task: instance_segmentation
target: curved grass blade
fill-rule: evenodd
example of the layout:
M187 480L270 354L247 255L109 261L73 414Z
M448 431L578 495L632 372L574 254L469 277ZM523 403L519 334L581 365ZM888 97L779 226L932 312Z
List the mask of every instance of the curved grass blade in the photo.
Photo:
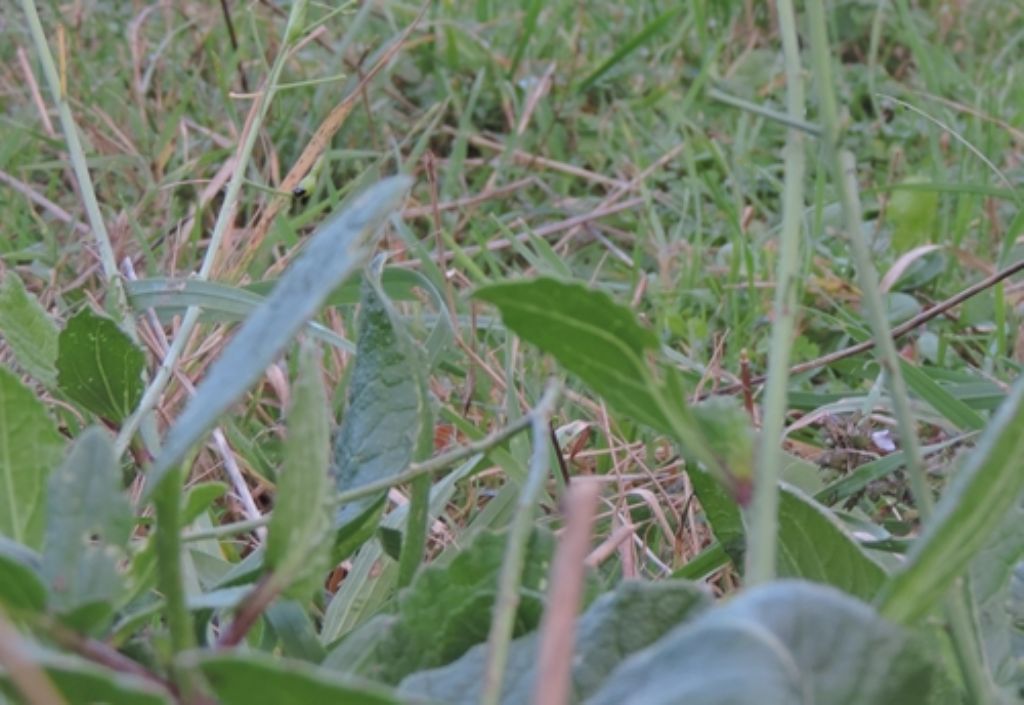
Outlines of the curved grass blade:
M145 497L151 496L173 466L181 462L189 450L280 354L337 285L362 267L372 253L378 227L387 214L397 205L412 182L408 177L398 176L384 180L369 189L314 234L302 253L285 273L270 295L246 321L216 361L166 438L165 446L151 467Z

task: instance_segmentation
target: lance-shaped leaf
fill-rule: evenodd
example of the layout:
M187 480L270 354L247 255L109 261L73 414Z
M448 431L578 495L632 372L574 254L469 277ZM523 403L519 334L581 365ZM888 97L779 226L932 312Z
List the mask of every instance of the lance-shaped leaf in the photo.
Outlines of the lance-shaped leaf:
M313 316L331 291L363 266L372 253L378 227L387 214L398 204L412 182L408 177L400 176L384 180L366 191L316 232L270 294L245 322L217 360L168 434L162 451L151 467L145 496L150 496L172 467L181 462L190 449L263 373L267 366L280 355L309 318Z
M63 453L63 440L42 405L31 391L6 369L0 367L0 534L32 548L40 548L44 530L44 513L46 480L53 468L59 463Z
M335 440L332 472L338 491L348 491L402 472L414 459L424 420L430 416L424 413L427 402L424 386L420 378L423 373L422 366L404 326L380 287L377 273L369 270L364 280L355 365L350 383L347 409ZM364 514L379 505L385 491L342 505L336 516L336 526L341 529L355 522L367 526Z
M292 400L287 415L287 437L285 442L283 468L269 531L266 558L267 565L278 573L280 578L289 582L297 574L322 562L314 557L320 554L318 547L328 548L323 538L329 522L325 502L330 448L328 403L320 367L320 353L317 347L311 344L303 347L300 358L298 378L292 388Z
M114 611L113 602L123 590L123 579L119 570L132 526L132 509L121 489L121 474L108 433L96 426L85 431L72 447L66 459L50 478L49 485L46 539L43 554L43 575L49 585L52 606L78 627L88 631Z
M904 566L883 588L879 601L882 614L895 621L910 622L923 616L943 597L954 580L965 571L969 563L989 541L1024 490L1024 474L1019 465L1024 449L1024 375L1015 382L1002 405L990 421L978 442L946 490L919 538L915 541Z
M12 271L7 271L0 286L0 333L6 341L20 366L29 374L48 387L55 387L57 376L56 363L58 347L58 329L36 298L26 291L20 278Z
M95 314L87 308L74 316L60 333L57 363L59 389L71 399L86 409L111 422L118 423L130 414L142 396L145 359L142 352L112 320Z

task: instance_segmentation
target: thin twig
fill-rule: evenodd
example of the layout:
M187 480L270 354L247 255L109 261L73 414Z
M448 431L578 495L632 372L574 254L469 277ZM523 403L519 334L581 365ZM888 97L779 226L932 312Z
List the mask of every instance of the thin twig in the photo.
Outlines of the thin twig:
M488 652L484 669L481 705L498 705L501 699L502 684L516 612L520 599L519 592L527 546L534 522L534 517L539 497L549 473L548 422L560 385L552 381L540 401L530 414L533 446L528 474L519 495L513 520L509 530L506 549L500 575L492 622L488 638Z
M534 409L513 421L507 426L483 438L419 463L412 463L401 473L340 493L331 500L332 506L340 506L408 482L421 476L437 473L479 453L484 453L530 426L538 414L547 414L547 408L554 403L558 390L549 388ZM248 520L190 532L184 535L182 541L187 542L221 538L248 532L268 524L272 515L267 514L256 520Z
M892 339L899 339L925 323L945 313L956 306L1003 281L1024 269L1023 259L966 288L958 293L927 309L905 322L891 329ZM873 338L791 367L789 371L791 375L799 374L820 368L873 349L876 343ZM732 394L742 390L742 384L734 384L720 389L713 394ZM761 375L751 378L752 385L759 385L765 382L767 375Z
M576 617L582 598L587 556L590 545L592 529L601 488L599 483L583 480L571 485L566 500L566 526L561 536L551 566L547 604L540 627L533 701L534 705L563 705L570 701L571 683Z

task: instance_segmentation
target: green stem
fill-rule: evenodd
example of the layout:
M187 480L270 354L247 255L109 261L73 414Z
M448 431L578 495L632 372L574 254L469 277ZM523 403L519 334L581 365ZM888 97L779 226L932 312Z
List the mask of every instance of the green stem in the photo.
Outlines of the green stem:
M760 446L747 538L747 555L746 582L751 585L769 581L774 577L776 561L778 486L783 458L780 449L788 397L789 361L796 322L798 281L800 261L801 226L804 204L805 152L803 131L794 125L804 121L805 103L795 16L791 0L779 0L776 4L783 46L787 87L787 114L794 126L789 129L784 154L784 181L782 222L774 304L774 316L765 399L762 412L762 430L758 441Z
M297 0L292 5L281 46L262 89L258 94L256 106L250 113L243 131L242 141L236 153L236 164L225 191L224 200L211 234L209 243L196 278L201 281L208 279L211 274L223 239L232 223L255 143L263 124L271 101L276 91L282 69L292 46L302 35L295 29L301 26L307 4L307 0ZM143 419L157 403L200 317L201 309L191 305L186 311L176 335L136 409L124 423L115 443L115 451L120 456L127 448L132 437Z
M136 334L135 322L130 309L123 281L118 271L114 251L97 200L86 157L79 136L79 132L45 36L34 0L22 0L22 6L36 53L42 67L44 79L54 99L68 151L69 157L98 251L105 278L113 288L116 301L116 306L126 331L134 338Z
M194 647L192 620L188 611L181 563L182 547L180 530L181 514L181 497L183 482L183 469L177 468L169 473L167 479L154 494L154 505L156 514L155 545L159 587L164 596L166 617L172 652L175 656ZM191 678L185 673L178 672L175 666L173 675L183 693L188 693L192 688Z
M858 285L862 293L864 310L876 344L876 355L887 382L912 489L920 516L925 520L931 515L934 503L928 483L914 418L894 341L888 326L877 275L863 232L854 155L840 148L840 128L837 103L831 76L831 60L824 9L821 0L807 0L807 11L812 59L823 131L823 144L835 184L838 189L845 228L857 268ZM969 600L963 591L955 590L950 594L945 611L953 636L951 640L972 702L989 702L991 689L972 621Z
M519 591L528 543L533 527L535 510L549 473L550 450L548 420L560 385L552 383L545 392L541 400L530 415L533 446L528 474L519 496L514 517L509 532L505 554L499 578L498 590L488 642L488 652L485 666L483 687L480 701L481 705L498 705L501 700L502 681L516 614L520 599Z

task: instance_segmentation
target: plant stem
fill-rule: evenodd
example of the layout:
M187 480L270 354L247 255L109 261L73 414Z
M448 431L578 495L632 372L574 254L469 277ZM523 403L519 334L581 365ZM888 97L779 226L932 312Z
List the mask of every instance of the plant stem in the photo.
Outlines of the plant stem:
M221 243L232 223L256 140L277 87L281 72L291 47L299 37L295 30L305 12L307 0L297 0L292 5L281 47L253 107L250 111L243 129L242 140L236 153L236 164L225 191L224 200L211 234L209 243L196 278L201 281L210 278ZM198 306L190 306L186 311L178 331L134 412L124 423L115 442L115 451L119 457L127 448L142 420L158 402L167 383L198 321L201 311Z
M153 496L156 515L155 544L159 586L164 596L166 617L172 652L175 656L193 647L194 643L191 617L188 611L181 567L182 546L180 530L181 512L181 495L183 483L183 469L175 468L168 475L167 479ZM194 691L190 676L180 672L175 665L172 670L177 685L186 696Z
M823 144L835 184L838 189L845 228L857 268L858 285L862 293L864 310L876 344L876 356L887 382L916 505L921 519L927 519L932 513L934 502L928 485L914 418L894 341L888 326L877 275L863 232L854 156L839 146L840 130L837 103L831 77L831 60L824 9L821 0L807 0L807 10L813 66L823 129ZM953 634L952 642L971 702L989 702L990 687L971 617L970 603L962 589L950 592L945 612Z
M106 281L113 288L116 308L121 317L122 325L133 339L136 335L135 323L130 309L123 281L118 271L114 251L99 206L89 171L86 157L79 136L78 128L70 107L62 80L58 73L43 30L34 0L22 0L22 6L36 53L42 67L44 78L53 97L65 139L69 157L100 259Z
M496 705L500 703L503 677L517 609L520 601L519 588L536 506L548 475L550 458L548 421L559 387L556 382L548 386L541 400L530 414L533 446L529 471L519 496L514 517L510 527L505 554L499 578L498 590L488 641L488 653L484 669L481 705Z
M428 475L432 475L474 455L486 452L511 437L531 426L537 413L552 404L557 396L557 388L549 388L535 408L504 427L481 439L452 450L420 463L412 463L401 473L340 493L330 500L331 505L337 507ZM267 514L257 519L246 520L188 533L182 539L186 542L213 539L245 533L266 525L271 521L272 514Z
M747 555L746 582L751 585L771 580L775 575L778 498L778 481L781 471L782 458L780 447L787 405L790 357L796 320L802 213L804 209L805 152L803 131L797 127L789 127L784 154L785 169L779 259L777 267L773 323L766 393L762 414L762 429L759 439L760 449L747 535ZM791 0L778 0L776 4L784 54L787 91L787 115L794 124L804 121L805 102L795 17Z

